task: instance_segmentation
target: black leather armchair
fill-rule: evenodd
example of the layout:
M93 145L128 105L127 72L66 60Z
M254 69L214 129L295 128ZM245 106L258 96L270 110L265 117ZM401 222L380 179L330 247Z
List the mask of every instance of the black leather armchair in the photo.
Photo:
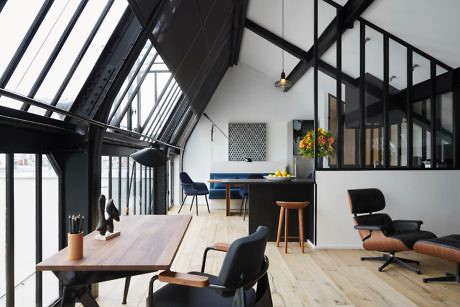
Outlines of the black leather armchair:
M273 307L267 273L269 264L268 259L264 254L268 235L268 228L260 225L254 234L235 240L231 245L219 244L207 248L204 253L201 272L181 273L166 271L151 279L147 301L147 306L164 307L162 306L189 307L215 306L220 307ZM218 276L205 273L205 269L207 253L212 250L227 253ZM168 284L153 293L153 282L158 279ZM257 289L252 288L257 284Z
M362 240L364 249L371 251L380 251L385 253L380 257L362 257L361 260L365 260L384 261L383 265L378 268L380 272L389 264L393 263L420 274L420 270L411 264L419 264L419 262L414 260L396 257L395 252L412 250L415 243L419 240L431 239L436 237L433 233L420 230L421 226L424 222L417 220L392 220L389 215L382 213L374 213L384 209L386 205L383 193L379 190L374 188L362 189L348 190L350 208L353 215L355 224L354 228L358 230Z

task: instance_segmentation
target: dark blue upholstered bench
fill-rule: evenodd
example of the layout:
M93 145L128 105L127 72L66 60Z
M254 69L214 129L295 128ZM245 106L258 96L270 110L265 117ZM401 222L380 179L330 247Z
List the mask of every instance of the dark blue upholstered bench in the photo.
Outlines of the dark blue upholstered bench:
M210 188L209 199L226 199L226 186L224 183L220 183L210 182ZM210 179L247 179L249 175L254 174L254 173L210 173ZM241 196L239 194L239 188L232 186L231 191L231 199L241 199ZM268 174L265 173L255 173L264 176Z

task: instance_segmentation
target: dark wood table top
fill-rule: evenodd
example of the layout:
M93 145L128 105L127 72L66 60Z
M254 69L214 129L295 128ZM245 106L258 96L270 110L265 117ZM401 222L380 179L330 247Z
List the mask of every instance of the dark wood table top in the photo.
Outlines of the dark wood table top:
M228 184L282 184L306 184L311 183L311 184L315 183L313 179L298 179L294 178L290 180L282 181L274 181L266 179L245 179L227 178L224 178L220 179L210 179L209 182Z
M67 260L67 247L36 265L36 271L153 271L170 269L173 261L191 220L191 216L167 215L138 215L136 216L121 216L119 223L115 222L115 231L122 231L120 236L107 241L101 241L94 238L98 231L92 232L84 237L84 249L83 258L79 260Z

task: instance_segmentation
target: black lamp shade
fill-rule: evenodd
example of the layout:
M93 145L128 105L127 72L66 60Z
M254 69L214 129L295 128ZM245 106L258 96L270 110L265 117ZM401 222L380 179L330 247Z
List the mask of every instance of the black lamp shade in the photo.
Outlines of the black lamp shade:
M137 162L145 166L152 167L158 167L163 165L166 163L167 159L164 153L157 149L151 148L145 148L143 149L138 151L132 154L131 155L132 160L133 159Z

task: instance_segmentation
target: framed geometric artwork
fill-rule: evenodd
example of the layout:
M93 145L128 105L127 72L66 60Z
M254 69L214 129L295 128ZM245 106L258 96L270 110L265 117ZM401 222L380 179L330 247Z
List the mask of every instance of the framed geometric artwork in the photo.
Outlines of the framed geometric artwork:
M228 161L245 161L248 157L254 161L266 161L266 123L229 123L229 132Z

